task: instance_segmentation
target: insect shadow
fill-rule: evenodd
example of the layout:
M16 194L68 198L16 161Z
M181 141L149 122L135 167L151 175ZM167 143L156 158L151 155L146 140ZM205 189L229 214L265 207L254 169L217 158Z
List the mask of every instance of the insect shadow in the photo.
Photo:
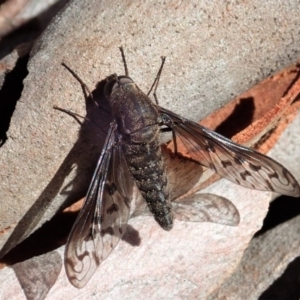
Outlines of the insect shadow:
M0 258L4 257L9 251L22 241L34 231L47 210L52 206L59 207L57 212L65 210L64 209L85 196L88 187L96 164L105 139L105 133L108 129L109 125L112 120L106 100L103 94L103 88L105 80L98 82L96 89L92 91L91 95L85 95L86 116L84 120L78 119L80 126L78 134L78 138L74 145L49 183L40 195L17 224L9 238L0 251ZM66 183L65 180L72 172L74 174L72 179ZM92 98L97 100L103 109L99 109ZM139 240L138 235L133 240ZM51 223L51 220L47 223Z
M49 232L57 232L55 222L61 224L60 228L65 228L65 230L60 230L61 234L58 239L65 241L75 219L76 213L64 213L65 225L63 220L57 221L57 214L53 217L40 228L36 229L48 209L53 206L58 207L58 211L62 212L67 207L85 196L94 171L95 166L101 152L107 131L112 120L108 103L103 91L105 83L105 79L98 83L95 89L89 95L83 86L83 91L86 110L86 114L84 119L80 118L77 119L80 124L77 140L74 145L49 183L34 203L23 216L0 251L0 257L2 262L9 265L56 249L60 244L51 239L48 245L44 247L36 247L36 243L46 237L49 241ZM133 228L129 225L128 231L123 237L124 240L133 246L138 246L141 239L137 230ZM177 186L185 186L188 190L199 178L195 176L185 181L178 181ZM66 179L71 173L74 174L72 179L66 183ZM30 237L36 234L36 238L28 244ZM140 209L140 213L143 213L143 209ZM67 220L72 219L71 223ZM196 174L197 170L193 173Z

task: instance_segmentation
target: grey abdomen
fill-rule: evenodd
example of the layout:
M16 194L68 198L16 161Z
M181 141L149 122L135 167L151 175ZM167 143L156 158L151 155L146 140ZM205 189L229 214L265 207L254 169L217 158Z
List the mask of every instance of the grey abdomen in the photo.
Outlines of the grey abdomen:
M145 144L131 145L133 144L123 144L123 150L130 170L142 195L146 201L150 210L154 216L155 219L163 229L170 230L173 225L173 218L167 185L167 179L162 158L161 150L158 139L154 139L152 142Z

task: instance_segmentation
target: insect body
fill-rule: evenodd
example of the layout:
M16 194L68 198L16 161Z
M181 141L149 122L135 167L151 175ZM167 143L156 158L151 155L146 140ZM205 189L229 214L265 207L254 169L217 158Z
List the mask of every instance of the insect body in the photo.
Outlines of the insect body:
M213 170L222 176L240 185L254 189L272 191L296 197L300 195L300 186L290 172L274 160L251 149L235 144L230 140L200 125L178 115L151 102L150 98L142 92L128 75L127 67L122 48L122 55L125 67L125 76L118 76L114 74L108 77L104 88L104 92L110 104L114 120L111 124L107 137L82 208L76 220L68 239L65 254L65 265L68 278L73 285L79 288L84 286L104 259L108 256L125 232L129 216L132 189L135 182L155 219L163 229L170 230L173 224L173 220L167 182L167 177L165 172L158 139L160 131L172 131L175 144L177 139L181 140L187 149L192 159ZM156 90L162 66L153 85Z
M159 134L161 121L161 117L157 107L152 102L149 97L145 95L129 77L125 76L113 76L109 77L104 92L109 101L112 111L113 117L115 118L120 136L122 140L122 149L129 169L142 195L147 202L148 206L154 217L161 227L167 230L171 229L173 224L173 220L167 185L167 177L164 168L159 140Z

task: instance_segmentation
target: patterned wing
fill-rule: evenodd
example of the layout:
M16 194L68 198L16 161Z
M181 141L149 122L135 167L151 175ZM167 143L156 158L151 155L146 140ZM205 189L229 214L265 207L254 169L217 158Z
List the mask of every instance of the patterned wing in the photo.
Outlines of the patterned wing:
M297 197L300 195L300 187L298 183L291 173L284 167L274 160L264 155L249 148L241 146L235 143L219 134L180 116L164 108L158 107L162 118L162 124L172 129L175 134L176 138L179 138L187 149L191 158L197 161L201 164L213 170L223 177L242 186L254 189L273 191L282 194Z
M70 282L77 288L82 288L89 280L97 268L116 246L122 236L124 235L129 217L130 203L132 196L133 180L128 169L116 130L116 124L112 123L95 171L82 208L74 224L68 239L65 252L65 269Z
M240 223L240 218L238 210L232 202L224 197L213 194L205 193L207 194L195 194L185 197L184 201L176 201L172 202L173 206L173 210L175 219L182 221L191 222L209 222L232 226L236 226Z

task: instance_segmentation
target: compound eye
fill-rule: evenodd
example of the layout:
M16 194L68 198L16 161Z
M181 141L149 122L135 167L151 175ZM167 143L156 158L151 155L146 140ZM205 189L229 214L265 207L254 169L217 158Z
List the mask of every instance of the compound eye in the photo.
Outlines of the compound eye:
M132 79L130 77L126 76L118 76L118 78L116 74L114 74L109 77L108 78L106 85L105 83L104 92L106 96L108 96L116 90L122 86L125 86L123 85L134 83Z
M133 80L129 77L119 77L119 81L120 85L124 85L129 83L133 83Z
M128 84L133 83L133 80L131 78L127 77L123 77L119 76L118 78L118 82L115 82L112 88L112 92L116 89L120 87L121 86Z
M125 77L119 76L118 78L118 82L115 82L112 88L112 92L113 91L117 88L123 85L129 84L134 82L133 81L130 77L125 76L127 77Z

